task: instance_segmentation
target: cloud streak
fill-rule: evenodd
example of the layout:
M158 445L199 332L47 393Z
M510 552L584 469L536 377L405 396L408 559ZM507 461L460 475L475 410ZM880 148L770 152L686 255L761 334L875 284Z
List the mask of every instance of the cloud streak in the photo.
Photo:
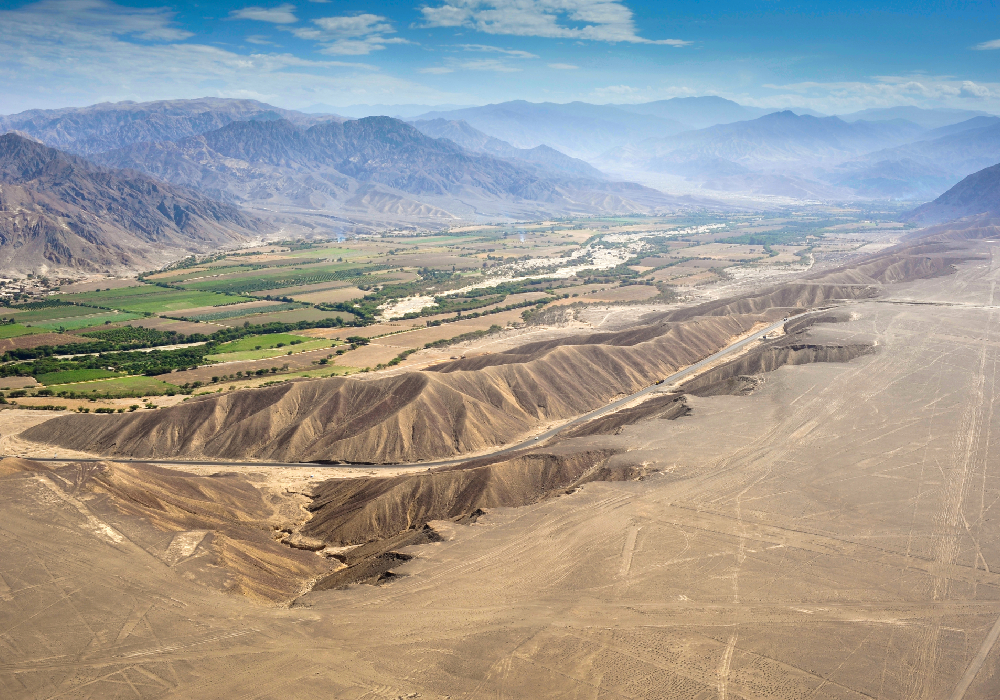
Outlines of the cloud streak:
M83 37L102 36L107 38L124 37L149 41L181 41L194 35L190 32L180 29L173 25L174 12L160 8L148 9L124 8L102 0L45 0L14 10L0 12L0 31L5 35L15 37L17 42L28 40L42 43L64 41L71 44Z
M322 53L337 55L366 55L384 49L390 44L406 44L410 42L400 37L390 36L396 31L386 17L368 13L320 18L311 21L314 26L292 29L294 35L300 38L315 41L323 45Z
M290 4L284 4L274 8L268 8L253 6L230 12L230 19L241 19L266 22L276 24L292 24L297 22L298 20L294 13L294 6Z
M984 84L952 77L918 74L902 76L875 76L869 81L820 82L809 81L787 84L765 84L761 87L777 91L773 96L756 99L743 99L744 103L765 106L810 106L821 111L832 112L844 112L873 107L888 107L903 104L924 104L930 106L947 104L972 106L970 100L980 101L994 98L1000 94L1000 84L992 83Z
M972 47L975 50L996 50L1000 49L1000 39L983 42Z
M290 106L318 103L388 102L401 99L417 102L455 101L455 96L379 72L376 67L363 63L338 60L316 60L285 53L239 53L216 46L184 42L193 35L177 28L171 11L129 8L104 0L46 0L13 10L0 10L0 77L5 89L0 92L0 114L36 108L91 104L102 101L176 99L210 96L249 98Z
M460 67L467 70L486 71L500 73L508 73L519 72L523 69L510 65L495 59L483 59L481 60L469 61L461 63Z
M690 41L675 39L649 40L638 35L632 12L618 0L444 0L442 5L421 7L425 27L466 27L486 34L543 37L643 44L658 44L679 47L689 45Z
M527 51L507 49L487 45L475 44L461 44L456 46L467 51L494 53L498 53L509 56L519 58L539 58L536 54L531 53Z

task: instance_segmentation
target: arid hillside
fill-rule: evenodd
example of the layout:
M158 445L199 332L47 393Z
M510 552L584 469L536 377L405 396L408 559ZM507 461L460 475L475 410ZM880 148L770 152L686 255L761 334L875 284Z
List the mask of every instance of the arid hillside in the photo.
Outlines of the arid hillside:
M566 419L596 409L616 397L627 395L715 352L755 328L801 310L840 300L859 300L876 296L882 284L946 274L961 255L938 243L933 253L919 243L912 248L894 249L803 282L791 283L740 298L723 300L654 316L632 329L610 333L585 334L517 347L512 350L439 364L424 371L366 380L343 378L291 382L267 388L195 398L181 405L153 412L107 416L75 415L54 419L23 434L29 439L110 457L159 458L182 456L291 461L337 461L367 463L399 463L449 457L507 444L546 423Z
M659 323L623 333L602 334L584 342L492 355L494 365L461 372L461 364L367 381L349 378L297 381L257 390L207 396L155 412L116 416L70 416L53 420L26 433L25 437L105 455L151 458L177 455L291 461L325 460L370 463L410 462L454 455L505 444L544 422L568 418L600 406L614 397L628 394L719 349L770 317L761 314L700 319L678 324Z
M134 546L186 578L218 591L238 594L259 603L270 604L289 601L308 589L313 578L329 573L338 564L279 542L306 514L292 499L265 492L238 474L204 476L152 466L111 463L71 464L54 468L37 461L9 458L0 460L0 493L9 488L43 485L43 491L81 510L84 501L91 514L86 522L89 529L111 546Z
M60 269L86 272L113 271L151 265L159 265L192 252L205 252L245 241L247 237L271 230L269 225L226 204L219 203L184 188L172 186L136 172L96 166L80 158L52 149L11 132L0 137L0 268L7 273L24 273Z

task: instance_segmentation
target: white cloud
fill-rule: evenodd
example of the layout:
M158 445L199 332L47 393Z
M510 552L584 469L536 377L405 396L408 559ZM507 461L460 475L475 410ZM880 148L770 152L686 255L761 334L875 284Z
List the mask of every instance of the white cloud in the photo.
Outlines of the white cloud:
M487 45L475 44L461 44L457 47L468 51L494 53L500 53L509 56L519 58L538 58L538 56L527 51L507 49Z
M177 29L169 11L129 8L104 0L45 0L13 10L0 10L0 83L0 115L33 108L48 108L92 104L102 101L176 99L210 96L254 98L286 106L322 103L338 104L399 102L434 103L466 101L469 97L437 90L379 72L376 67L362 63L333 60L310 60L283 53L239 53L204 44L178 43L192 35Z
M622 84L603 87L594 89L591 94L591 98L599 100L608 99L620 99L625 98L629 101L635 101L632 99L640 94L640 90L630 86ZM645 101L643 98L637 101Z
M367 13L354 15L320 18L312 21L315 27L304 27L291 30L297 37L318 42L324 45L321 53L339 55L366 55L374 51L385 49L387 44L402 44L409 43L405 38L385 36L396 32L386 17Z
M312 21L326 32L338 36L348 36L352 37L380 33L391 33L395 31L385 17L371 14L358 14L360 15L321 18Z
M501 73L510 73L519 72L523 69L509 63L505 59L533 59L540 58L535 54L521 50L517 50L479 44L459 44L452 47L468 52L492 54L498 54L501 58L487 58L472 60L462 60L455 57L447 58L445 66L422 69L421 73L440 74L451 73L457 70L482 71Z
M904 104L911 104L930 108L943 106L968 107L967 99L992 100L989 104L977 105L978 109L998 109L996 98L1000 95L1000 83L986 84L960 80L952 76L935 76L923 74L900 76L875 76L869 81L817 82L802 82L790 84L765 84L761 87L776 91L774 95L738 100L746 104L765 106L809 107L825 113L844 113L872 107L889 107Z
M470 61L459 64L461 68L468 70L486 71L502 73L520 72L523 69L506 64L501 61L493 59L484 59L482 60Z
M963 81L960 90L960 96L964 98L981 99L988 98L992 96L990 89L982 85L977 84L971 81Z
M995 50L1000 49L1000 39L988 41L975 45L973 48L975 50Z
M268 45L277 46L277 44L269 39L265 36L261 35L248 35L245 40L249 43L260 45Z
M253 6L230 12L230 18L235 19L242 19L266 22L277 24L289 24L296 23L298 20L294 13L294 6L290 4L284 4L274 8L268 8Z
M176 28L173 24L174 12L160 8L150 9L124 8L102 0L44 0L15 10L0 11L0 33L18 36L22 40L33 40L43 42L54 42L63 41L71 43L82 36L126 37L151 41L179 41L192 37L192 33Z
M672 45L676 47L688 45L692 42L676 39L654 40L645 39L637 34L632 12L619 0L444 0L442 5L435 7L426 6L421 8L425 27L467 27L488 34L580 39L601 41Z
M575 70L579 68L579 66L571 64L563 63L549 63L547 67L558 70Z

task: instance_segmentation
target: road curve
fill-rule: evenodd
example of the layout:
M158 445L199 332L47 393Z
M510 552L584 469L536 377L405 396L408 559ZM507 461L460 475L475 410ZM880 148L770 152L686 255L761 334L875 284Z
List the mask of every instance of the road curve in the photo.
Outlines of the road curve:
M662 391L695 373L706 366L739 350L783 326L787 318L774 323L667 377L662 381L576 418L562 425L509 446L487 453L435 461L391 464L298 462L293 463L249 461L245 462L201 460L126 459L114 457L104 458L59 458L23 457L34 461L64 463L112 461L122 463L141 463L174 466L211 466L228 467L241 466L264 467L293 467L314 469L328 467L359 467L372 468L387 467L391 468L412 467L434 468L457 465L468 461L498 456L540 445L566 429L612 412L642 396ZM797 316L800 317L826 309L813 309ZM0 457L19 457L19 455L0 455Z

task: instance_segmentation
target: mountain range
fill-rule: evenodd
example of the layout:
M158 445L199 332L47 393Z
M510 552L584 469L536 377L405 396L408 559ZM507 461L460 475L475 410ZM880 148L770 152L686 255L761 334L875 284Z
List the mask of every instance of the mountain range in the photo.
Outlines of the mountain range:
M433 111L420 116L422 121L439 119L464 121L476 129L509 143L518 148L529 149L544 144L577 158L590 159L610 149L647 138L679 133L692 127L675 120L654 115L637 113L612 105L596 105L580 102L566 104L550 103L533 103L524 100L448 111Z
M102 167L13 133L0 135L0 268L6 273L44 272L55 269L95 272L161 264L190 252L204 252L235 245L272 230L270 226L232 206L208 198L193 191L168 185L139 173Z
M883 146L906 143L924 132L923 128L903 120L876 122L859 121L848 123L836 117L817 117L785 111L766 115L753 120L718 125L662 138L649 139L607 152L594 161L602 169L620 176L624 172L669 174L700 183L704 189L720 191L744 191L801 198L849 198L852 194L847 188L832 186L817 176L825 169Z
M701 96L699 97L680 97L638 104L617 104L612 106L627 112L652 116L673 121L684 125L689 129L700 129L716 125L748 120L757 118L777 110L771 109L745 106L724 98L713 96ZM799 109L794 112L802 113Z
M252 100L211 98L174 100L139 103L131 102L103 103L86 107L51 110L32 110L9 116L0 116L0 132L17 131L56 148L81 155L86 155L124 147L138 142L174 140L214 130L235 121L284 118L298 125L307 126L332 119L343 119L334 115L309 115L279 108Z
M784 111L753 120L715 126L657 139L648 139L606 153L590 161L604 171L622 177L626 173L643 183L664 174L684 179L704 190L777 195L799 198L840 199L924 199L936 196L966 175L1000 160L1000 117L980 116L931 130L903 119L849 122L837 117L820 118Z
M533 164L553 172L591 178L606 179L601 172L585 161L568 156L544 144L530 149L516 148L507 142L488 135L474 128L466 122L459 120L434 119L413 121L412 125L423 133L434 138L446 138L469 151L519 161L521 165Z
M588 214L607 212L661 211L676 208L677 200L642 186L560 173L536 163L524 163L465 150L451 140L432 138L406 123L389 117L371 117L358 120L324 122L305 129L283 119L239 122L199 135L179 140L137 144L93 156L98 162L119 168L131 168L174 184L195 188L221 200L287 211L323 211L381 219L405 217L445 220L501 215ZM547 154L552 161L571 161L567 156Z
M620 178L683 192L712 194L726 192L830 199L881 198L921 199L936 196L966 175L995 162L987 134L967 135L948 143L935 141L1000 123L999 118L970 110L926 109L909 106L865 110L830 119L801 108L782 112L744 105L715 96L666 99L642 104L532 103L518 101L475 107L436 109L410 121L428 136L448 139L469 152L506 160L537 178L608 179L600 170ZM37 110L0 118L0 130L14 130L73 153L89 156L146 144L176 142L215 131L233 122L286 120L302 130L327 121L345 122L334 107L314 104L309 115L250 100L205 98L144 103L127 102L61 110ZM307 207L328 197L311 193L326 188L324 183L288 184L278 189L298 188L295 197ZM420 105L355 105L355 112L390 112L408 116L425 108ZM208 182L206 191L222 197L228 188ZM459 206L454 213L463 217L477 208ZM983 144L961 145L963 139L984 139ZM168 166L149 163L147 173Z
M618 149L602 156L601 161L621 166L626 163L637 169L670 172L679 164L684 171L692 161L718 159L751 169L796 168L804 161L814 164L839 161L890 144L905 143L924 131L919 127L907 121L847 123L836 117L820 118L783 111L763 116L753 120L719 125L662 138L644 140L626 149Z
M729 193L812 199L918 199L934 197L971 172L993 162L989 145L982 156L963 160L960 153L946 152L959 142L917 145L1000 123L1000 118L971 110L929 109L907 106L869 110L831 117L801 109L779 111L747 106L718 97L706 96L637 104L597 105L512 102L424 114L413 123L474 149L478 143L461 133L466 127L444 127L444 123L460 123L524 151L546 144L619 178L633 180L665 190L714 195Z
M939 108L933 109L921 108L914 106L897 106L888 108L873 108L845 114L837 115L845 121L852 122L861 120L872 121L888 121L898 119L906 120L928 129L935 129L966 121L973 118L983 116L992 116L985 112L969 110Z
M472 105L465 105L443 104L439 105L403 104L390 105L382 104L356 104L338 108L327 104L317 103L304 108L301 111L307 114L336 114L355 119L371 116L389 116L400 119L412 119L429 112L446 110L463 109Z
M710 96L613 105L514 102L425 113L408 123L384 115L347 120L330 109L311 115L254 101L211 98L140 103L126 102L56 110L35 110L0 118L4 136L3 241L7 264L14 264L9 250L20 249L18 265L85 266L129 265L152 256L150 241L171 254L233 243L277 225L304 226L314 231L405 224L438 225L459 220L634 213L661 213L712 202L668 195L644 185L701 196L781 196L802 199L931 199L974 172L1000 162L1000 118L976 112L899 107L828 117L802 110L772 111ZM32 169L31 160L50 164Z
M995 117L977 117L961 123L929 132L925 135L930 137L889 148L877 150L837 166L831 177L843 183L866 183L865 187L859 189L861 194L896 196L902 198L929 198L937 195L966 176L1000 161L1000 120Z

